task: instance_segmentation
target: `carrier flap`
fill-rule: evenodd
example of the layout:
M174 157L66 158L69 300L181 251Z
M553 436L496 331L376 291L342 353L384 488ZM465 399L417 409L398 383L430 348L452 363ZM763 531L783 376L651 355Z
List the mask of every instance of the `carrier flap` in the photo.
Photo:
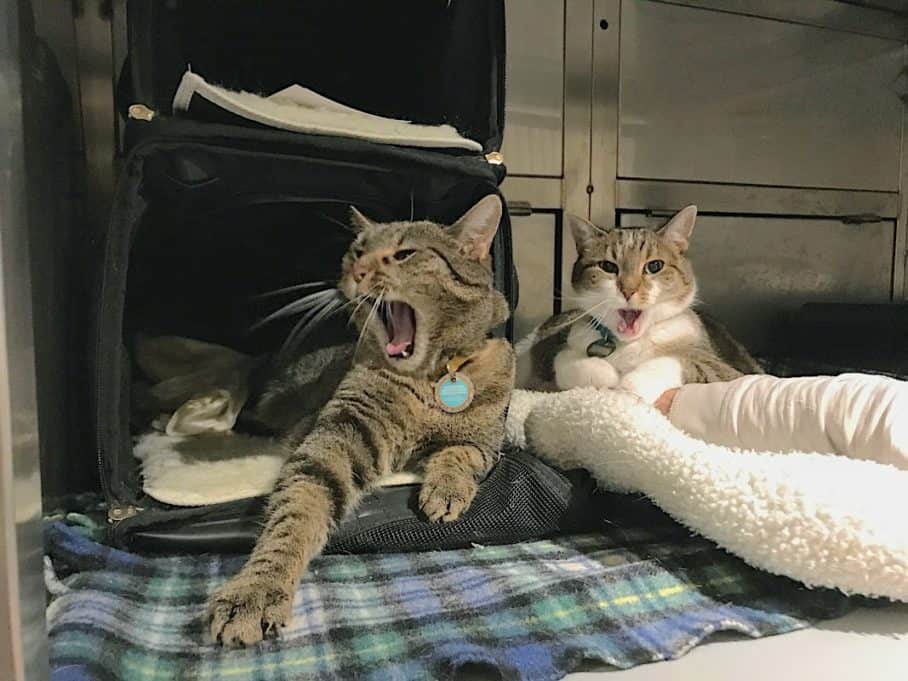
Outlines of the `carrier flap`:
M118 96L121 109L140 103L163 115L171 114L174 95L187 67L212 83L236 90L269 95L293 85L301 85L339 103L372 114L424 124L451 124L465 137L479 142L486 153L501 148L504 120L505 25L503 0L396 0L392 2L368 2L361 0L274 0L266 6L246 0L225 0L215 3L180 0L156 1L128 0L129 57L123 71Z

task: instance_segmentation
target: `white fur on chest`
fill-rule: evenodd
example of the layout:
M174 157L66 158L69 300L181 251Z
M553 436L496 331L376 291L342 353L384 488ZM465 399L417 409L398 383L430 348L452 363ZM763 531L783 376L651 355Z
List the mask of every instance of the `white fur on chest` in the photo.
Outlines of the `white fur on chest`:
M654 324L643 336L630 342L620 344L606 360L612 365L619 374L624 374L633 370L645 361L664 356L666 346L674 346L682 344L696 345L702 342L704 330L694 312L686 311L667 320ZM598 331L582 321L572 325L567 342L568 347L584 355L588 346L601 337Z
M705 332L694 312L686 311L651 326L643 336L630 342L621 343L608 358L587 357L586 348L602 336L586 322L578 322L571 328L566 346L555 358L555 376L558 387L562 389L584 386L603 388L619 387L632 392L648 402L654 402L662 393L683 383L683 365L679 358L671 355L671 349L686 345L699 345Z

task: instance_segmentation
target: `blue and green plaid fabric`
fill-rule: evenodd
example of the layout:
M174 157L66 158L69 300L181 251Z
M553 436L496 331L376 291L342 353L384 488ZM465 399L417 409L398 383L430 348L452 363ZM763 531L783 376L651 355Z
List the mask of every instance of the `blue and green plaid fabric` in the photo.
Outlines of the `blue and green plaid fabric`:
M650 513L635 523L607 521L601 533L474 549L405 554L323 556L314 562L298 591L292 622L279 638L247 649L225 650L210 643L201 617L208 595L243 563L243 557L189 556L150 559L98 544L82 529L57 520L47 523L48 589L51 595L48 616L53 681L116 680L127 681L333 679L444 679L468 663L491 665L506 679L541 680L561 678L586 658L622 668L678 657L717 631L733 631L755 637L801 629L812 620L842 615L850 602L835 592L807 589L791 581L756 571L712 544Z

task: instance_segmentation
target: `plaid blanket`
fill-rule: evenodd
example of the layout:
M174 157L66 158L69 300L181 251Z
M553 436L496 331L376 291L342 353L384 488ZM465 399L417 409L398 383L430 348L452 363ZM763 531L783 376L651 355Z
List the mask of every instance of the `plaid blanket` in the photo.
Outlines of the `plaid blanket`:
M717 631L733 631L756 637L803 628L810 620L841 616L850 606L849 599L830 591L808 590L794 582L757 571L704 540L693 536L644 502L629 498L625 514L616 505L601 533L502 546L424 553L320 557L299 586L292 622L279 639L247 649L225 650L208 642L201 617L206 599L218 584L241 567L243 557L141 557L101 545L69 522L49 521L46 528L48 616L53 681L213 679L268 681L283 679L448 679L467 663L491 665L506 679L541 680L561 678L587 658L622 668L678 657Z

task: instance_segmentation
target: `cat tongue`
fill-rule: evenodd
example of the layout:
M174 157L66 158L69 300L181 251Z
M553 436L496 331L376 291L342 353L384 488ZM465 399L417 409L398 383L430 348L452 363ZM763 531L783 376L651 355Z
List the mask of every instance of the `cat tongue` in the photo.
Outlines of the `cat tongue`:
M642 312L641 310L627 309L619 309L618 313L621 319L618 324L618 329L619 333L634 333L636 330L636 324Z
M407 357L412 351L415 333L415 318L413 308L403 302L391 302L390 306L389 319L389 342L386 346L386 351L389 356L400 356Z

